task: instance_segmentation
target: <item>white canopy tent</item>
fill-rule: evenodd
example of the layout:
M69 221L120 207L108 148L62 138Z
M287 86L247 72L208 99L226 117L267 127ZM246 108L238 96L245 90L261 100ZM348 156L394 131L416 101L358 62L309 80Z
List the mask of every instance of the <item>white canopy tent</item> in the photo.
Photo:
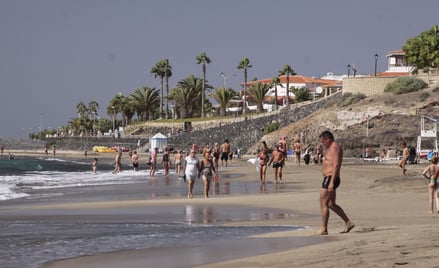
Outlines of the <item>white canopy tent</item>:
M163 150L167 145L168 144L167 137L159 132L157 134L150 138L150 152L154 150L155 146L156 147L159 149L159 152L162 152Z

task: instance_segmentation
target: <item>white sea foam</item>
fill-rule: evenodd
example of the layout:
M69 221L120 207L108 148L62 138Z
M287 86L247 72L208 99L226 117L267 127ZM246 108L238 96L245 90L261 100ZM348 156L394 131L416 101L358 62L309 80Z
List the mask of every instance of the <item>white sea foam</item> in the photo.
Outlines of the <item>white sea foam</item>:
M70 172L48 171L35 171L19 175L3 176L0 177L0 200L4 200L20 198L29 196L26 192L30 190L36 190L57 188L85 186L92 186L116 184L126 184L149 180L149 170L143 170L136 172L132 170L126 170L114 175L109 171L99 171L95 174L92 172ZM159 170L155 175L159 175L163 174L163 170Z
M16 187L15 186L15 185L0 183L0 200L4 200L20 198L25 197L30 195L23 193L18 193L13 191L12 188Z

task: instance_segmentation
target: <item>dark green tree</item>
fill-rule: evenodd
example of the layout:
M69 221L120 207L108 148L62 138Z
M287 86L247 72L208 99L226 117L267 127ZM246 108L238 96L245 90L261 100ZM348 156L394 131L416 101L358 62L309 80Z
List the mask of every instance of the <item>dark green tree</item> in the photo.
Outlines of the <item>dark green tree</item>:
M231 100L237 97L238 93L230 88L226 88L223 87L219 88L215 88L211 94L210 95L213 99L217 101L220 106L220 114L221 116L225 116L226 112L226 108L227 108Z
M439 65L439 37L438 26L436 25L429 30L423 32L417 36L407 40L403 47L406 57L406 61L410 64L415 66L417 68L413 71L416 73L420 70L422 70L425 72L429 72L430 68L434 68L437 69Z
M308 101L306 100L311 100L311 95L308 89L309 88L303 87L299 88L295 88L294 87L293 92L295 96L295 100L297 103L299 102Z
M256 82L258 83L252 85L249 89L249 93L253 100L256 102L257 106L257 112L262 112L263 110L263 101L266 93L267 93L271 86L268 82L268 84L263 84L259 82Z
M136 112L141 120L148 120L152 119L152 115L153 115L155 110L159 108L159 102L160 96L158 90L144 86L140 88L136 88L134 93L131 94L131 104L134 108Z

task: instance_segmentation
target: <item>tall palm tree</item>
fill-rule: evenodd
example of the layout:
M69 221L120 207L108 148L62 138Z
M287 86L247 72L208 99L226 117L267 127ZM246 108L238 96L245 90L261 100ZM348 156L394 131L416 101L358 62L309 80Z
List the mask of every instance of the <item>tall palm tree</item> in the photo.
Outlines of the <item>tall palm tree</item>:
M209 59L204 51L203 53L202 53L196 57L196 63L198 64L202 64L203 79L202 83L201 102L201 117L204 118L205 116L205 93L206 73L206 64L208 64L211 62L210 57Z
M77 104L76 109L77 109L77 113L78 117L82 117L81 118L86 116L87 114L87 108L85 104L81 101L81 102Z
M107 114L112 116L113 126L113 133L116 127L115 123L117 114L122 111L122 105L124 96L123 95L121 92L119 92L112 98L108 106L107 107Z
M292 75L296 75L296 74L292 68L287 64L286 63L283 69L279 71L279 75L286 75L287 79L286 88L286 104L288 107L289 103L289 89L290 91L289 84L289 76Z
M158 62L152 67L150 72L156 76L154 77L159 77L160 79L160 101L159 118L162 119L163 117L163 101L164 97L163 94L164 90L163 83L165 79L166 85L166 90L167 96L169 93L169 77L172 76L172 68L169 64L169 63L168 59L163 59ZM166 101L166 117L168 117L168 101Z
M248 57L247 59L246 57L242 59L237 67L239 69L243 69L244 71L244 89L243 96L244 94L243 112L245 115L246 111L246 99L247 81L247 69L252 67L253 66L248 63L250 63Z
M173 76L172 75L172 66L169 65L169 63L168 59L164 59L163 62L163 67L165 76L166 96L166 118L169 119L169 103L168 99L169 91L169 77Z
M220 115L225 117L226 113L226 109L232 99L236 97L238 95L236 91L235 91L230 88L226 88L223 87L219 88L215 88L214 90L209 96L216 100L220 106Z
M93 132L94 135L95 133L95 125L96 117L98 114L99 104L95 101L93 100L88 103L87 110L88 114L92 116L93 122L92 128Z
M131 102L135 109L139 117L144 120L150 120L155 110L159 105L159 100L160 98L158 90L144 86L140 88L136 88L134 93L131 94Z
M278 92L277 87L279 84L282 88L282 84L280 82L280 78L278 77L273 77L272 80L271 84L275 87L275 95L274 99L275 105L275 109L278 110Z
M269 90L271 86L269 83L265 83L263 84L259 82L255 83L257 84L252 85L249 89L249 93L252 98L256 101L257 105L257 112L262 112L263 110L263 102L265 95Z

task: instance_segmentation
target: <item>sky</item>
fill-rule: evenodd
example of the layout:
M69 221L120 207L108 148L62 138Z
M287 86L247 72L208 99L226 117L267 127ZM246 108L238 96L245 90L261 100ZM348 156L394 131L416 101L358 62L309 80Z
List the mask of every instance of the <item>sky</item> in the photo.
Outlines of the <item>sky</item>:
M243 80L243 71L237 69L239 62L246 56L253 68L248 69L248 80L255 78L262 79L274 77L285 64L289 64L298 75L321 77L327 73L346 74L348 64L354 65L358 74L374 74L375 62L374 54L378 54L378 72L387 70L387 53L401 48L407 40L439 23L439 0L369 0L365 1L343 0L265 0L92 0L0 0L0 136L15 137L28 137L29 133L49 128L57 129L76 117L76 107L81 101L87 105L91 100L99 103L98 117L111 119L105 110L113 97L120 92L126 97L142 86L160 89L160 80L150 73L151 68L162 59L168 59L173 73L169 80L170 89L174 88L177 82L192 74L202 78L202 67L196 63L196 57L204 51L211 60L207 67L207 79L209 84L218 87L224 86L224 78L218 75L222 71L226 76L227 86L238 90Z

